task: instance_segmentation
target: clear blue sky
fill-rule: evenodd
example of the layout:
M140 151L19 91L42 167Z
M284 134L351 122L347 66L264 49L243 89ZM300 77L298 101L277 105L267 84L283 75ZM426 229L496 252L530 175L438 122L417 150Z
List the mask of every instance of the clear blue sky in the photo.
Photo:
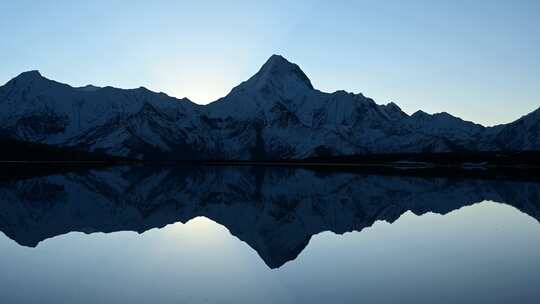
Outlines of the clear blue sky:
M24 70L37 69L46 77L77 86L91 84L129 88L142 86L178 97L187 97L198 103L207 103L228 93L231 88L255 73L271 54L280 54L300 65L316 87L324 91L346 90L371 96L380 104L395 100L408 114L420 109L430 113L445 111L469 120L488 125L512 121L540 106L540 0L506 1L491 0L459 1L147 1L50 1L0 0L0 82L4 83Z

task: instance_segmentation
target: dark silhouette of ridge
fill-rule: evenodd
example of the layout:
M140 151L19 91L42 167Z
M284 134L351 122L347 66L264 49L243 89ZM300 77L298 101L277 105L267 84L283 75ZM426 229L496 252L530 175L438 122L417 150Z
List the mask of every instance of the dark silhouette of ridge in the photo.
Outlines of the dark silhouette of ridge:
M324 231L331 231L337 234L353 231L360 231L378 221L394 222L405 212L410 211L418 215L430 212L442 214L486 200L507 204L540 221L540 182L531 181L489 180L454 178L429 178L406 176L387 176L340 172L271 167L161 167L137 165L106 168L6 181L0 181L0 230L20 245L34 247L46 240L72 231L112 233L118 231L131 231L142 232L177 222L185 223L194 218L203 216L223 225L234 235L254 249L270 268L277 268L297 257L308 244L312 236Z

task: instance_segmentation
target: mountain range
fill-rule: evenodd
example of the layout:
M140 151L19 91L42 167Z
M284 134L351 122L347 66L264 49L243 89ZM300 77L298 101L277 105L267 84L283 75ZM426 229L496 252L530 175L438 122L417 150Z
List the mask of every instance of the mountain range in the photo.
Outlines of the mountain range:
M45 78L37 71L24 72L0 87L0 138L47 145L142 160L162 159L179 160L291 160L317 157L390 153L422 153L476 151L540 151L540 109L533 112L511 123L492 127L485 127L445 113L430 114L420 111L409 116L394 103L379 105L366 96L340 91L327 93L316 90L299 66L278 55L272 55L255 75L231 90L228 95L207 105L199 105L185 98L179 99L143 88L125 89L92 86L74 87Z

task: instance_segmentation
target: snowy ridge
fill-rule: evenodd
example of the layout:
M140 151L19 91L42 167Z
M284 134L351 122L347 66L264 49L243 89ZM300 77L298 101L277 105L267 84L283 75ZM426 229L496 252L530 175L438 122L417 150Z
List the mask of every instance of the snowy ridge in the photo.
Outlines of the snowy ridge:
M411 115L405 113L394 103L379 105L366 96L341 91L327 93L316 90L299 66L278 55L273 55L254 76L232 89L228 95L206 106L198 105L187 99L178 99L142 88L133 89L87 86L76 88L44 78L38 71L24 72L0 88L0 136L34 142L141 159L218 159L245 160L295 159L317 156L333 156L357 154L509 150L540 150L540 115L538 110L508 125L487 128L445 113L429 114L419 111Z

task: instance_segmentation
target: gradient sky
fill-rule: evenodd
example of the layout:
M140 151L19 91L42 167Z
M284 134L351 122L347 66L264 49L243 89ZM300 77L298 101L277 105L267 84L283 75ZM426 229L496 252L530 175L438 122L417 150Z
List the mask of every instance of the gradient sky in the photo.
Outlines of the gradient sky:
M25 70L38 69L46 77L77 86L89 84L130 88L142 86L178 97L187 97L198 103L207 103L228 93L232 87L253 75L271 54L279 54L300 65L317 89L330 92L341 89L364 94L375 99L378 104L394 101L410 114L420 109L430 113L445 111L463 118L487 125L510 122L540 106L540 0L506 1L492 0L461 1L133 1L52 1L0 0L0 83L4 83Z

